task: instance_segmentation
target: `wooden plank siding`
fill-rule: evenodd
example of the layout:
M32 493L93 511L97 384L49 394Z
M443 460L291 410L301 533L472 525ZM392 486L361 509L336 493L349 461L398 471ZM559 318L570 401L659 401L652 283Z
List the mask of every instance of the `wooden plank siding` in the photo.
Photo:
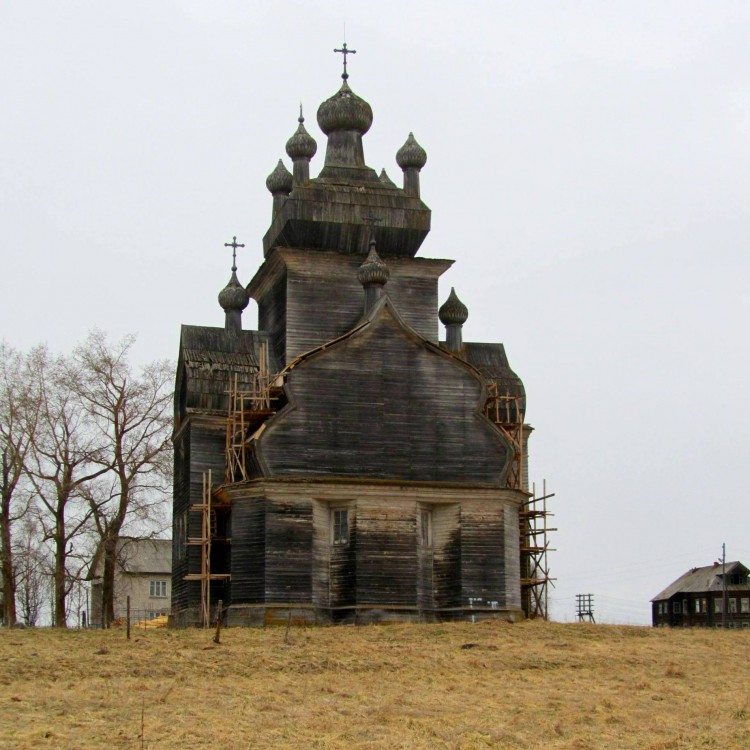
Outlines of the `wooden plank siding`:
M312 505L310 501L296 501L276 499L267 503L265 522L265 597L267 601L290 603L310 603L312 595Z
M232 574L231 591L233 604L262 604L265 600L265 534L266 502L265 497L253 496L235 500L232 509Z
M249 287L259 306L259 326L271 332L276 351L283 359L287 364L298 356L351 330L363 316L364 292L357 278L357 270L363 261L362 257L343 257L335 253L308 250L279 248L259 270ZM438 342L438 321L435 313L438 303L438 278L452 265L452 261L420 258L388 258L390 277L384 290L401 312L406 323L427 339Z
M239 614L243 607L258 608L253 616L235 615L238 622L282 621L285 606L299 620L301 608L307 608L307 619L320 622L369 621L377 611L376 619L452 619L468 611L468 596L481 596L484 601L475 607L487 610L490 601L497 601L498 615L514 617L520 610L519 578L513 580L507 563L518 558L518 536L504 534L506 518L517 530L518 508L523 494L508 489L431 487L394 483L374 484L361 483L258 480L224 487L233 505L233 556L232 609ZM332 511L342 509L349 511L349 541L345 544L332 544ZM418 530L419 509L428 507L432 513L432 548L421 548ZM482 572L481 559L489 559L495 571Z
M481 608L492 606L490 602L507 603L506 555L508 548L508 538L505 533L505 515L503 506L492 507L467 498L461 505L461 553L462 603L468 606L470 598L482 600L473 606ZM512 529L516 540L515 546L518 550L518 521Z
M356 600L357 605L385 605L417 607L417 575L416 502L399 500L397 492L393 495L372 503L364 499L357 501Z
M451 609L460 607L462 603L461 596L462 589L461 578L461 549L460 502L433 505L433 596L435 609Z
M312 355L288 373L286 389L290 404L269 421L257 444L257 455L265 476L338 476L429 481L478 482L503 486L509 451L507 443L496 428L478 412L484 396L484 384L474 372L450 356L428 348L399 321L386 301L370 324L353 335Z

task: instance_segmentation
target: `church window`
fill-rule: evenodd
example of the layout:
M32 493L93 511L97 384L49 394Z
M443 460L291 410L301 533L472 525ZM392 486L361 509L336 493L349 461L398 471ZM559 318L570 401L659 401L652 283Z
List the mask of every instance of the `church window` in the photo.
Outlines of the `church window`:
M419 543L424 547L432 547L432 510L425 508L421 508L419 511L418 523Z
M347 509L334 509L332 512L332 544L337 545L345 545L349 543L349 515Z

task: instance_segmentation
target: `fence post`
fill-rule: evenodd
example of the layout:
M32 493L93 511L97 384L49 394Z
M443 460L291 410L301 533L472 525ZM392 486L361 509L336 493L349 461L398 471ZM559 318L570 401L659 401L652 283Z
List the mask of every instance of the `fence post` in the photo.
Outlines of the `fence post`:
M131 608L130 610L131 600L129 594L126 599L126 624L127 640L131 640Z

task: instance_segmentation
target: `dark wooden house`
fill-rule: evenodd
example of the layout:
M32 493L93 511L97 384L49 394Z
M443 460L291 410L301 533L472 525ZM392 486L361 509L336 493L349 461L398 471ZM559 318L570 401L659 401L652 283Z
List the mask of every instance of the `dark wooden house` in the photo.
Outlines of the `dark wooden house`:
M733 628L750 627L750 584L748 580L749 569L738 561L723 564L718 563L708 566L692 568L652 599L652 622L654 626L671 626L728 627Z
M420 197L420 173L428 157L411 133L395 157L403 173L402 188L364 163L363 138L374 118L369 104L350 90L345 73L340 90L318 107L317 122L327 138L323 169L312 179L309 165L318 148L300 116L297 129L285 146L293 172L280 161L265 183L273 196L272 222L263 239L264 261L247 287L239 283L234 265L230 282L218 297L226 317L223 328L182 327L176 380L174 445L175 461L172 610L175 625L200 623L221 599L230 624L262 624L275 621L354 622L523 617L521 581L524 562L518 514L527 496L524 457L529 428L524 425L524 386L510 367L502 343L464 343L461 330L469 312L453 291L439 308L438 280L454 261L416 256L430 229L430 210ZM259 331L242 330L241 316L251 297L258 305Z

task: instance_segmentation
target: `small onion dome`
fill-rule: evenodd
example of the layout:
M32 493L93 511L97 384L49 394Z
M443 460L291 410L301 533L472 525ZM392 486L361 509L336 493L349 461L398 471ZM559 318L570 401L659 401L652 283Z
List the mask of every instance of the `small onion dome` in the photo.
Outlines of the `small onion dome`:
M396 187L396 186L387 174L385 169L383 168L379 176L379 179L381 183L390 187Z
M281 193L290 193L293 187L293 177L286 167L280 159L276 167L266 180L266 187L272 194Z
M376 251L376 244L374 238L370 242L370 248L369 253L364 263L359 267L357 275L359 281L363 286L374 284L385 285L389 279L390 273L388 266L380 257Z
M398 165L401 169L412 168L420 169L426 165L427 157L426 151L418 144L411 131L406 141L396 154L396 160Z
M317 151L317 142L309 135L304 126L304 118L301 112L298 121L299 125L296 131L286 144L286 153L291 159L304 158L311 159Z
M460 300L457 296L452 286L449 297L443 305L439 308L438 315L441 322L445 325L457 324L462 325L468 319L468 309Z
M248 306L250 297L247 291L238 280L235 270L233 269L231 278L227 285L218 295L218 300L221 307L227 312L234 310L239 311L243 310Z
M320 129L327 135L334 131L345 130L357 131L363 135L370 129L373 121L373 114L370 105L352 91L345 79L339 91L320 105L317 112L317 119Z

